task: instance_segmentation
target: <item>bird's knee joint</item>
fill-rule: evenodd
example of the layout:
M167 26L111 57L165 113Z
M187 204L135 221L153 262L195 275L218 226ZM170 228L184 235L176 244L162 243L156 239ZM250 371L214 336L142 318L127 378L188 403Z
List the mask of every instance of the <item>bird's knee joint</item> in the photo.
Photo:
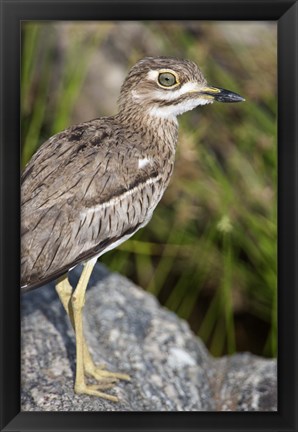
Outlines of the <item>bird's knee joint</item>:
M72 303L73 310L81 310L84 305L84 299L81 298L74 295L73 295L71 299L71 303Z

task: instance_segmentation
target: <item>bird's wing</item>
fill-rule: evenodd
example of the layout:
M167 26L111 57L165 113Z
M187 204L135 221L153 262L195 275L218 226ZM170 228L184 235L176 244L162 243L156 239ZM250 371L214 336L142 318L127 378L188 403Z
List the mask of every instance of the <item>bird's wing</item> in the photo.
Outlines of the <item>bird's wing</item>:
M122 129L115 135L115 128L109 122L98 119L69 129L54 136L39 149L27 166L22 176L21 201L21 252L22 258L21 273L22 285L29 289L59 276L78 263L100 254L105 250L130 235L146 222L160 198L157 185L161 178L153 161L140 168L139 162L144 156L133 142L129 143Z

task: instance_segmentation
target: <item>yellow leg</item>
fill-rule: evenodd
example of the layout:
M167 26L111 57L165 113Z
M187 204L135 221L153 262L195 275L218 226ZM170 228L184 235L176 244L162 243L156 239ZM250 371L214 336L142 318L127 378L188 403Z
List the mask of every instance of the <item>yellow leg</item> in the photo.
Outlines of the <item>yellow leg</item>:
M101 397L113 401L118 401L117 397L103 393L99 390L110 388L120 379L129 380L130 378L127 374L115 373L105 370L103 365L96 366L93 361L86 344L83 333L82 311L85 301L85 293L89 279L95 263L91 260L85 264L81 277L73 294L72 293L72 288L68 281L67 276L60 278L56 286L56 290L63 305L70 318L70 320L75 330L76 338L76 360L77 358L75 389L76 393L83 393ZM85 373L101 381L95 385L87 385L85 382Z
M74 327L74 321L71 300L73 289L68 280L67 274L58 279L56 286L56 291L63 306L70 319L73 329ZM87 374L96 378L92 372L96 371L97 368L104 369L106 365L95 365L93 361L85 340L85 337L83 341L84 361L85 371Z

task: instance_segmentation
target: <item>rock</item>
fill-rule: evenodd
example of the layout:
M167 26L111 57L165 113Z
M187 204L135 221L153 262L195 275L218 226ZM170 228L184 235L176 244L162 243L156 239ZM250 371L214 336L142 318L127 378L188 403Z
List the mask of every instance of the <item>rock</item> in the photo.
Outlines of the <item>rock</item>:
M36 290L22 296L22 349L21 366L22 380L21 411L273 411L277 410L277 369L275 360L267 360L248 354L239 354L214 360L208 353L202 342L191 332L187 323L171 312L161 307L153 296L145 292L120 275L110 273L102 266L97 264L92 274L84 311L84 328L87 341L96 362L106 364L109 370L127 372L132 378L131 382L119 382L109 393L118 395L120 402L116 403L86 395L76 395L73 390L75 370L75 342L72 328L52 284ZM70 276L73 284L78 277L81 269L75 269Z

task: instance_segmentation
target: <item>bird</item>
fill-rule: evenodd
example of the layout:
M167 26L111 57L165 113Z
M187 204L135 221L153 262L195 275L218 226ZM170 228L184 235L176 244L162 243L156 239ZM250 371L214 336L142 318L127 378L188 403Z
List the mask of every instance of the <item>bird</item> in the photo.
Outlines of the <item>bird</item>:
M118 113L109 117L101 117L72 126L54 135L41 145L26 166L21 176L21 292L25 293L55 280L57 293L74 329L76 345L76 367L74 393L96 396L117 402L118 398L107 392L120 380L130 380L130 375L108 371L104 365L95 365L83 334L82 312L85 301L85 294L89 279L98 257L121 244L149 222L169 183L173 171L178 135L178 116L199 106L219 102L240 102L245 99L234 92L207 84L201 69L191 60L164 56L152 57L140 59L129 71L122 85L118 102ZM68 279L68 272L79 264L83 264L83 269L76 287L72 287ZM97 384L88 384L87 376L96 379Z

